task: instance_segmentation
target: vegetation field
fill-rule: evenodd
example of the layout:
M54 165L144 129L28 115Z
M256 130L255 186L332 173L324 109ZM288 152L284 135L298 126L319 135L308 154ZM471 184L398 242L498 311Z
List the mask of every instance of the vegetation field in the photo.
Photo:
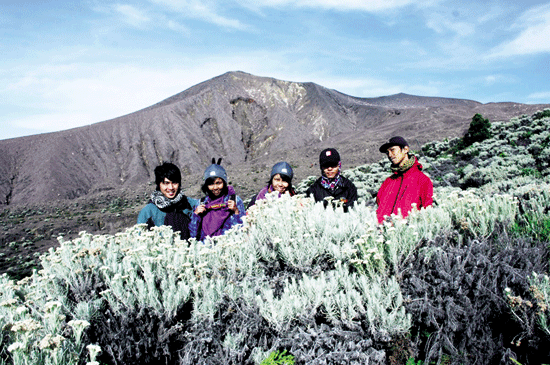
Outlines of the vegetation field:
M491 364L550 364L550 330L548 322L550 283L548 276L550 225L550 110L497 123L476 114L464 138L428 143L415 153L435 185L435 205L412 213L406 219L396 216L379 226L373 197L389 170L386 160L345 171L358 188L360 202L346 214L337 204L325 208L302 195L259 201L247 214L244 224L217 238L203 242L183 241L166 226L149 231L141 224L114 234L93 235L84 230L72 238L61 238L59 246L43 253L31 276L19 277L4 275L0 279L0 363L9 364ZM297 188L303 192L314 177L303 180Z

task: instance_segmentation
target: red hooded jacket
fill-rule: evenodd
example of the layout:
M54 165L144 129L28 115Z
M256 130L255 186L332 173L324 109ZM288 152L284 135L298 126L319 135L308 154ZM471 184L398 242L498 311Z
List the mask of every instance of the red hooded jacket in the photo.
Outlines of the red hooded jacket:
M400 209L402 217L406 217L412 208L412 204L416 203L417 210L418 209L432 205L433 201L433 184L429 177L422 172L422 166L414 156L415 162L405 173L395 172L383 182L379 190L376 198L378 206L377 212L378 222L382 223L386 215L397 214Z

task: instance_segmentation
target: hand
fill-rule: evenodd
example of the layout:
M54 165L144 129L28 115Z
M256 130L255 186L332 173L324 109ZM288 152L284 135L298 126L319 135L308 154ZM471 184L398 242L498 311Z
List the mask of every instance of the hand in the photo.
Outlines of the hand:
M235 214L238 214L239 212L238 208L235 201L231 200L228 200L227 205L228 209L234 211Z
M205 205L203 204L201 204L196 207L198 208L196 208L194 213L198 215L199 215L204 212L206 211Z

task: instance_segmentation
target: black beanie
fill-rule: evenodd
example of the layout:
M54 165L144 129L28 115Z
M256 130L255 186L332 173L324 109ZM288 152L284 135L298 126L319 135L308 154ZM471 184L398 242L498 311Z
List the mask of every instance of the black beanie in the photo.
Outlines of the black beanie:
M336 166L337 166L340 161L340 156L336 149L332 148L327 148L321 152L319 159L319 161L321 169L323 169L327 167Z

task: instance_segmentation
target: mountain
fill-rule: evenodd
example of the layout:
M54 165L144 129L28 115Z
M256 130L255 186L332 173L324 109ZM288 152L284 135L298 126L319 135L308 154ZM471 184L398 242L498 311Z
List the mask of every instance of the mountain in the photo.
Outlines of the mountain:
M194 86L152 106L125 116L83 127L57 132L0 141L0 201L2 205L41 202L78 197L103 191L142 186L153 180L155 166L164 161L171 161L180 167L184 176L184 187L197 194L202 174L212 157L221 157L233 183L247 194L260 188L266 182L272 164L284 159L294 165L296 180L318 173L318 153L325 147L332 146L340 150L345 168L375 161L382 158L377 147L393 135L403 135L413 149L429 141L462 135L468 127L473 115L479 113L491 120L507 120L514 116L532 113L550 106L512 103L481 103L469 100L417 96L402 94L372 98L357 98L311 83L289 82L237 72L230 72Z

